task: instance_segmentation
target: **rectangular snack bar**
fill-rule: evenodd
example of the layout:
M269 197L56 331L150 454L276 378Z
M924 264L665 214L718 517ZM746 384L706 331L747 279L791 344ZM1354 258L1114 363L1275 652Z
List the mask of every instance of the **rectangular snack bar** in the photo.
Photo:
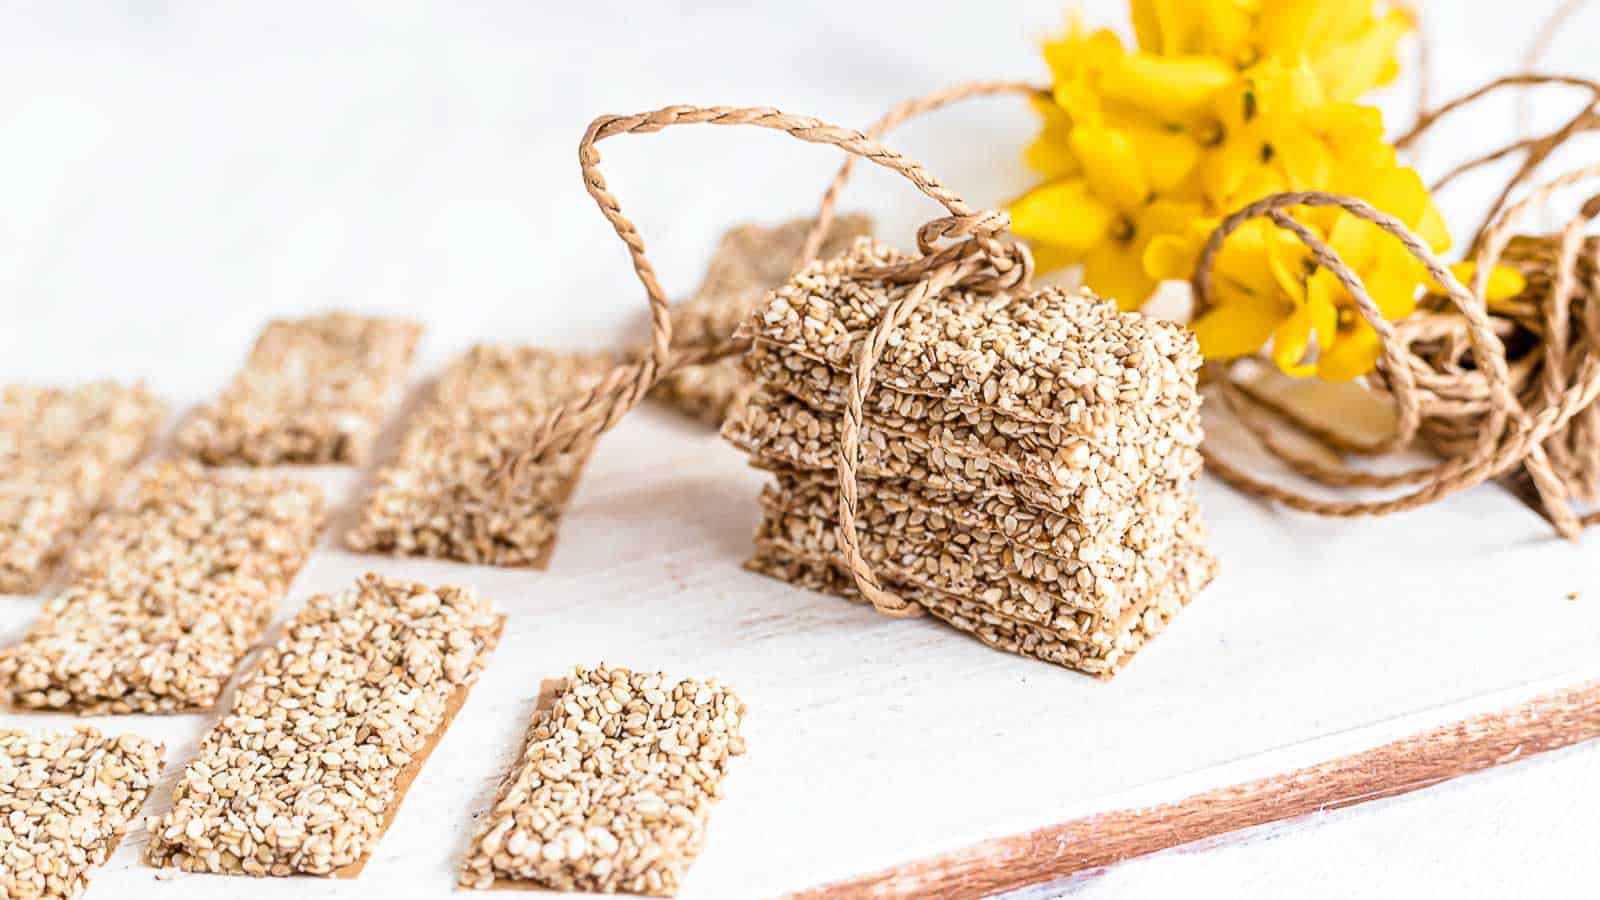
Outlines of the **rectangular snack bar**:
M1043 471L1029 473L1050 484L1061 466L1084 467L1094 463L1130 464L1128 445L1145 460L1156 459L1161 452L1180 452L1192 458L1202 439L1199 393L1181 393L1140 409L1114 403L1073 406L1074 420L1042 422L1016 418L982 406L961 404L925 394L903 392L874 384L862 409L867 420L895 433L915 433L944 445L946 451L966 456L983 455L1014 460L1018 466L1037 460ZM845 411L849 375L797 355L783 356L769 347L756 345L741 360L769 395L800 401L812 409L836 415Z
M209 465L250 465L356 463L364 461L412 359L422 326L409 320L360 317L340 311L303 319L272 321L260 335L243 369L215 403L203 408L179 431L178 444L185 452Z
M90 873L107 860L130 826L161 771L163 746L136 735L105 736L91 727L40 735L13 729L0 729L0 897L63 900L80 896L88 885Z
M391 821L409 785L457 711L497 643L504 619L470 588L432 588L368 574L350 591L313 597L241 685L232 710L209 731L175 789L171 812L150 819L147 863L190 871L259 876L307 875L353 877L359 873Z
M1128 608L1111 623L1109 640L1085 641L1081 636L1016 620L969 599L882 579L896 593L923 606L929 613L994 648L1031 657L1106 679L1121 671L1144 644L1165 629L1171 618L1214 578L1215 560L1204 550L1197 547L1180 553L1173 566L1173 577L1150 594L1143 603ZM853 577L831 562L808 559L780 547L759 546L746 568L806 589L858 600Z
M1132 435L1097 446L1079 440L1054 450L1027 451L997 433L986 435L964 423L933 423L868 417L862 424L863 459L877 470L892 471L918 466L943 475L950 485L992 485L994 490L1011 492L1047 509L1066 510L1084 506L1116 506L1146 491L1196 478L1202 461L1196 444L1157 436L1142 438ZM843 414L818 409L787 395L775 394L762 385L724 427L724 436L738 446L770 456L781 456L797 467L814 467L823 459L830 468L843 424Z
M52 566L99 508L112 501L127 472L146 452L159 434L167 408L139 385L98 382L71 388L7 385L0 389L0 593L31 593L41 588Z
M856 515L878 533L922 534L960 530L971 540L1000 550L1009 544L1017 551L1067 561L1092 562L1130 552L1141 555L1171 538L1165 529L1193 499L1187 490L1153 491L1090 522L989 495L935 490L911 480L878 478L864 481ZM776 507L812 509L828 518L837 515L837 475L830 471L773 470L774 483L763 489L762 503Z
M1024 621L1063 629L1086 615L1115 615L1169 575L1173 551L1201 543L1197 508L1186 494L1180 516L1163 528L1163 540L1119 565L1103 559L1088 563L1032 554L1008 546L979 542L960 530L919 529L902 531L875 525L869 516L859 516L857 525L861 552L874 570L904 582L969 597ZM781 543L813 558L842 559L837 541L837 522L831 509L787 504L770 494L764 500L764 515L756 536L757 543Z
M621 891L671 896L701 849L712 805L718 800L729 757L745 752L740 730L745 705L732 690L713 681L670 679L603 665L574 671L550 707L534 716L521 757L503 780L493 806L480 823L461 876L461 885L479 888L518 886L605 892Z
M877 385L905 393L919 393L1029 421L1070 423L1084 419L1085 408L1105 404L1158 416L1163 406L1191 404L1201 360L1195 338L1181 326L1121 311L1088 293L1072 293L1048 287L1029 294L989 293L953 289L915 310L891 336L874 372ZM853 268L903 263L903 255L885 245L864 239L845 257L813 263L764 298L747 321L753 340L780 350L785 357L799 355L848 373L864 341L891 302L913 289L912 285L862 281Z
M0 652L0 687L15 706L85 713L166 713L211 707L249 647L260 638L281 596L312 550L325 515L323 495L315 485L286 479L207 472L190 463L163 466L142 483L129 505L103 513L71 560L72 582L64 592L48 601L20 643Z
M714 345L728 340L763 295L787 279L795 267L812 219L798 219L773 227L757 225L741 225L725 232L698 289L687 299L673 306L674 346L683 347ZM734 359L690 367L668 374L651 391L650 397L716 428L747 395L753 382ZM818 254L824 259L844 252L856 238L871 232L871 220L863 215L843 215L834 220Z
M553 551L558 523L588 455L588 450L572 452L540 468L514 492L504 492L490 480L508 454L521 448L553 408L599 383L618 363L611 354L558 352L534 348L484 345L473 348L444 375L427 404L410 425L395 459L380 471L357 524L346 537L347 546L356 551L435 557L489 565L544 567Z

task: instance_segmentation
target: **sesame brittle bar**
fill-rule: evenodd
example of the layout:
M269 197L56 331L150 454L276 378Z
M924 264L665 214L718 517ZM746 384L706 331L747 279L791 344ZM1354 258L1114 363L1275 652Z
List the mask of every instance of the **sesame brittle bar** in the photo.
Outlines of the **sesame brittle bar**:
M672 307L675 346L715 345L729 339L763 295L787 279L794 269L812 220L800 218L778 226L744 225L733 228L723 235L704 279L692 296ZM730 411L746 398L753 382L736 360L726 360L683 369L665 376L651 391L651 397L713 427L720 425ZM862 214L836 217L818 254L824 258L843 253L856 238L871 232L871 220Z
M965 405L924 394L903 392L875 385L867 396L863 409L866 420L890 432L919 435L955 455L1010 461L1017 470L1048 484L1057 483L1071 468L1108 465L1132 474L1123 477L1135 481L1142 477L1134 466L1142 463L1158 471L1177 465L1195 465L1203 435L1200 426L1200 398L1198 392L1182 392L1140 409L1110 404L1073 406L1071 421L1040 422L1014 418L981 406ZM824 413L841 414L845 409L849 376L824 365L793 355L785 357L770 348L757 345L742 358L761 386L760 403L768 397L799 402ZM1176 456L1181 463L1162 463L1163 454Z
M1197 547L1179 553L1173 563L1173 577L1150 593L1143 603L1132 606L1112 621L1107 637L1085 640L1082 634L1022 622L969 599L884 578L884 582L902 596L917 603L938 618L994 648L1035 658L1102 678L1110 678L1122 670L1142 646L1164 629L1172 617L1215 576L1215 562L1206 551ZM745 564L748 569L802 588L859 600L852 575L832 562L808 558L781 547L758 545L755 555Z
M259 337L245 365L216 403L205 407L179 431L178 444L184 451L207 464L268 466L278 464L356 463L364 461L412 360L423 327L409 320L370 318L337 312L304 319L272 321Z
M84 713L165 713L212 707L246 651L260 638L279 600L315 544L326 511L323 496L317 486L286 479L207 472L189 463L163 466L142 483L130 504L104 513L72 557L70 587L47 602L21 642L0 652L0 686L15 706L39 709L61 709Z
M521 757L502 782L493 807L481 822L461 876L461 884L477 888L520 886L605 892L621 891L666 896L674 894L701 848L712 805L719 799L728 759L745 751L740 729L745 705L732 690L713 681L681 680L604 666L575 670L549 708L534 715Z
M356 527L345 537L349 548L359 551L442 558L489 565L544 567L554 549L558 523L588 456L587 450L571 452L531 473L527 483L508 493L490 482L509 453L522 447L553 408L599 383L618 364L611 354L558 352L533 348L483 345L472 349L443 376L427 406L413 418L395 459L380 470Z
M1083 406L1113 405L1158 416L1165 405L1187 405L1195 389L1201 359L1194 336L1181 326L1122 311L1092 295L1046 287L1025 295L954 289L915 310L891 335L875 369L875 383L891 390L929 395L956 404L986 408L1018 420L1071 423L1084 418ZM844 257L812 263L765 297L747 321L752 339L790 356L804 357L849 372L860 348L891 302L913 289L912 284L888 284L854 274L860 266L885 266L903 262L906 257L884 244L863 239Z
M232 710L209 731L177 785L170 813L149 820L148 863L190 871L261 876L311 875L352 877L358 874L391 821L408 786L458 710L497 643L504 620L470 588L424 586L366 574L353 590L312 597L241 685Z
M166 408L142 387L101 382L70 388L11 385L0 388L0 593L30 593L42 587L50 569L98 509L112 501L128 470L142 457L154 441L165 418Z
M0 897L66 900L82 895L92 870L105 863L133 821L160 772L164 747L137 735L105 736L91 727L38 735L14 729L0 729L0 874Z
M963 544L959 532L938 536L927 533L912 535L869 533L858 528L862 554L874 571L902 582L970 599L1020 621L1074 633L1088 630L1096 620L1119 615L1169 577L1174 553L1201 546L1201 530L1193 513L1172 526L1176 538L1166 542L1160 553L1142 557L1126 568L1095 564L1066 567L1048 559L1022 558L1010 549L996 552L983 545ZM837 523L809 510L793 513L768 507L756 535L756 544L779 547L800 556L846 565L837 544Z
M1050 625L1086 614L1114 615L1156 583L1166 580L1172 549L1201 542L1197 507L1191 495L1179 493L1170 520L1146 525L1150 539L1139 552L1117 551L1085 561L1035 553L966 529L930 523L927 527L894 527L897 516L885 514L868 493L858 506L857 530L863 555L874 568L901 580L977 599L1027 621ZM756 535L757 543L780 542L818 558L840 558L835 503L811 503L767 489L762 496L763 518Z
M868 418L861 425L862 462L872 474L883 473L893 477L914 477L949 490L984 490L1010 496L1040 508L1062 511L1081 509L1090 514L1099 507L1119 505L1156 485L1168 485L1196 478L1202 461L1196 445L1169 439L1125 440L1100 449L1081 442L1052 452L1026 452L1005 438L962 423L931 424L907 419ZM723 433L732 443L765 459L779 459L796 468L833 468L844 418L841 413L817 409L791 396L771 393L764 385L724 427Z
M1193 501L1187 490L1152 491L1089 521L1059 513L1011 503L1007 498L963 492L939 491L913 480L876 478L863 481L856 515L874 532L911 534L963 532L967 541L993 546L996 551L1012 546L1019 552L1069 562L1093 563L1106 559L1119 564L1171 538L1156 528L1177 520L1179 510ZM830 517L837 515L837 474L827 471L800 471L786 468L772 470L775 482L763 489L762 503L780 508L809 509Z

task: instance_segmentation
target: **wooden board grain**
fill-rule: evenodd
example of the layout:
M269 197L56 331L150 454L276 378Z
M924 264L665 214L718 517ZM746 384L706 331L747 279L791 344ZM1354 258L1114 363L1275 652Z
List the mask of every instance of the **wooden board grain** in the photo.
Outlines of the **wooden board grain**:
M1591 682L1540 696L1506 710L1479 715L1393 741L1367 751L1273 776L1193 795L1171 803L1102 813L1019 835L989 841L961 851L792 894L796 900L860 900L907 897L976 898L1072 876L1140 856L1273 823L1417 791L1459 777L1600 737L1600 682Z

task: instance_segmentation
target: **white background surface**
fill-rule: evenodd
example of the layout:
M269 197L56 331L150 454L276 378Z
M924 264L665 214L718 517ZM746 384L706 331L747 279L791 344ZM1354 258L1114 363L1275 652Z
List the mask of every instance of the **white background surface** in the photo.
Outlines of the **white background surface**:
M571 4L5 4L0 19L0 377L55 381L142 375L180 409L216 391L266 318L339 306L416 315L429 325L419 374L433 370L473 341L491 338L576 346L611 343L643 306L623 251L581 189L573 148L590 117L681 102L765 104L859 126L895 100L969 77L1043 76L1034 41L1061 21L1055 2L590 3ZM393 574L470 579L514 615L507 646L424 774L361 884L153 881L133 837L88 896L435 896L446 890L466 822L513 751L538 679L594 658L727 677L752 702L752 755L741 760L689 888L695 896L752 896L840 877L1138 798L1164 798L1402 732L1454 710L1600 671L1600 582L1591 534L1579 550L1550 542L1539 520L1492 487L1471 492L1425 513L1376 523L1328 523L1262 509L1209 482L1201 495L1225 574L1123 678L1109 686L983 649L931 623L898 623L738 572L758 481L721 445L663 417L641 414L603 447L583 484L551 572L535 576L420 562L377 564ZM1169 853L1035 893L1083 896L1586 896L1600 879L1600 748L1588 746L1389 802L1298 822L1225 847ZM670 290L687 290L726 224L805 213L838 160L831 152L751 130L683 129L602 144L612 186L641 228ZM977 204L997 204L1029 183L1015 159L1034 122L1010 100L953 109L890 138ZM1549 3L1437 3L1428 9L1441 97L1513 67ZM871 173L849 195L901 243L935 208L883 174ZM1499 107L1429 143L1437 165L1507 134L1510 107ZM173 768L190 755L205 717L101 723L166 736ZM329 550L297 582L287 607L372 563ZM1552 58L1592 75L1599 10L1578 18ZM16 600L0 611L0 638L23 629L38 601ZM1444 202L1464 232L1481 197L1470 186ZM1089 3L1089 20L1119 20L1118 4ZM1388 100L1397 122L1409 108L1404 92ZM5 725L62 722L7 714ZM327 479L348 501L349 474Z

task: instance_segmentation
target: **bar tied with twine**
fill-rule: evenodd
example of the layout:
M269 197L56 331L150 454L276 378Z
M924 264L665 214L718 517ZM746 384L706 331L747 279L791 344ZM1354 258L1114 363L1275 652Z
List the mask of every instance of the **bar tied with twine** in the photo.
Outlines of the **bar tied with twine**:
M997 647L1108 676L1209 579L1213 570L1187 489L1198 468L1197 348L1180 327L1120 313L1090 295L1031 286L1032 256L1009 236L1004 212L973 210L920 166L859 132L768 109L670 107L653 113L597 118L579 146L588 190L627 247L650 302L652 332L649 350L546 418L523 451L507 458L499 474L503 489L518 490L538 463L588 443L613 425L665 376L681 367L744 354L761 400L729 424L729 436L780 475L752 566L804 586L860 596L886 616L933 614ZM599 174L598 140L692 123L753 125L839 148L905 177L949 213L919 228L916 255L903 255L867 240L834 260L811 263L772 294L732 339L719 346L674 349L671 311L638 234ZM1032 89L998 82L964 87L900 107L877 126L962 96ZM969 566L921 565L921 556L961 553L964 544L977 562ZM1044 554L1021 542L1042 519L1053 542ZM935 541L916 533L929 513L951 531ZM827 228L832 197L848 173L845 168L830 191L815 232ZM805 531L814 512L833 527L831 534Z

